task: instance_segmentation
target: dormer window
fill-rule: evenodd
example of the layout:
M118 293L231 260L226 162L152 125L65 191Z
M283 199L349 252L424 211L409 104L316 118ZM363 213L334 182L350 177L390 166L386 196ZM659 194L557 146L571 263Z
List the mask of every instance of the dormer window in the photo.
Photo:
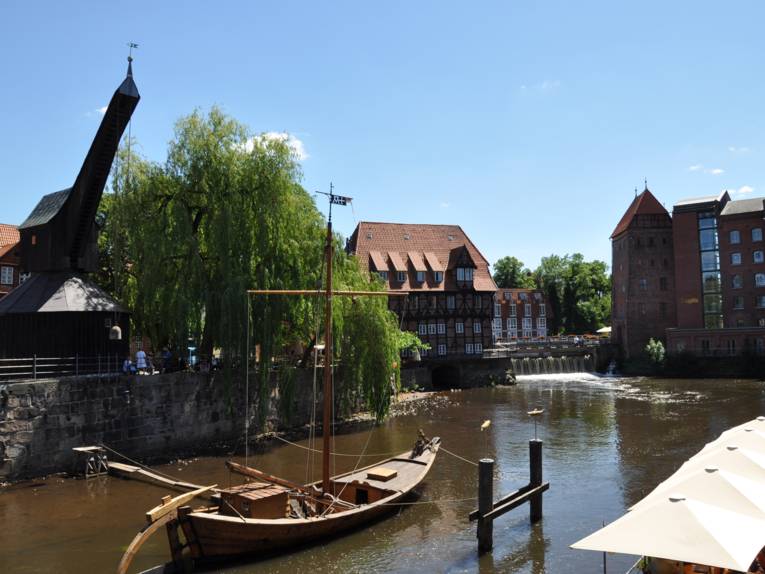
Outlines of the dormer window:
M419 283L424 283L425 281L425 271L417 271L416 274L416 281Z
M457 282L473 282L473 268L465 267L457 267Z
M406 272L404 271L397 271L397 281L400 283L404 283L406 280Z
M435 271L434 274L434 279L436 283L441 283L443 280L443 271Z
M388 278L388 271L378 271L377 273L380 279L387 282Z

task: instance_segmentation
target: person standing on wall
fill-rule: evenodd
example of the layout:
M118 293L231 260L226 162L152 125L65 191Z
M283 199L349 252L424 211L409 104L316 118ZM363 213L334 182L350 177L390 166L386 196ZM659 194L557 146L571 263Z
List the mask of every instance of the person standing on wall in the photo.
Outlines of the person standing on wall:
M136 356L136 367L139 374L145 374L147 366L146 358L146 354L142 348L137 351Z

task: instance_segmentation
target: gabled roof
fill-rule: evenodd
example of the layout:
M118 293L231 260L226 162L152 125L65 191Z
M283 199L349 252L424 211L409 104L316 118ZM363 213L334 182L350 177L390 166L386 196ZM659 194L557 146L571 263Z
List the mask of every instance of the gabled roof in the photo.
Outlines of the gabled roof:
M0 224L0 248L8 245L12 245L19 242L20 236L17 226L6 224Z
M669 216L668 212L647 188L643 192L636 196L614 230L610 237L612 239L626 231L636 216L641 215L659 215L663 214Z
M18 228L23 229L42 225L50 221L60 210L65 203L69 196L72 188L66 189L43 196L26 220Z
M403 224L379 222L360 222L348 242L348 248L357 256L361 269L370 270L370 266L378 266L371 253L387 254L386 268L397 270L419 270L442 271L456 267L458 260L469 261L475 266L473 278L473 288L477 291L496 291L496 286L489 272L489 264L459 225ZM402 284L396 282L392 276L389 282L390 290L421 291L434 291L457 290L456 279L453 272L448 272L441 282L435 283L432 273L428 273L425 283L419 284L415 282L410 283L409 278Z
M123 308L108 294L95 284L75 273L65 271L53 273L33 273L31 277L13 290L0 301L0 315L6 314L48 312L74 312L95 311L124 312Z

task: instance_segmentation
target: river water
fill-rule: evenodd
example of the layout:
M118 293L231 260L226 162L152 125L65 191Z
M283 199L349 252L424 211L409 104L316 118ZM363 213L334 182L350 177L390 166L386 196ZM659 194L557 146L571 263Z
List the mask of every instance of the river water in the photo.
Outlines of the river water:
M402 407L404 413L377 427L362 428L336 437L336 453L357 453L397 453L410 448L419 427L429 436L441 435L443 447L472 461L487 456L496 458L495 498L528 483L528 442L535 430L526 412L536 407L544 408L536 433L544 442L544 478L552 485L544 497L544 520L530 527L527 504L495 520L493 552L478 558L474 524L466 521L476 496L477 468L442 452L422 487L419 502L364 530L324 544L302 549L283 557L233 565L213 571L231 574L326 572L474 572L489 573L602 572L602 554L570 550L569 545L616 518L721 431L765 413L765 382L728 380L671 380L605 377L584 374L521 377L517 386L444 393ZM89 481L53 478L0 489L0 573L50 573L113 572L126 546L143 524L145 511L157 504L165 492L157 487L103 476ZM251 457L251 465L303 483L308 477L306 451L276 441L270 448ZM195 483L227 485L241 482L225 470L223 457L197 459L156 467L167 473ZM138 572L170 559L163 531L142 548L131 571ZM608 572L623 574L634 561L634 557L608 555ZM350 470L357 463L354 457L336 457L337 471ZM488 418L493 424L483 433L480 426Z

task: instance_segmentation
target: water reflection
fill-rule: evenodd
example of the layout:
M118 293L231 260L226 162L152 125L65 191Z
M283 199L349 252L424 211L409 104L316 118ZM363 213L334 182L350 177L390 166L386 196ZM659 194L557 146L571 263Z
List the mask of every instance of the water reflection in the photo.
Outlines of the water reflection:
M367 442L369 453L396 453L409 449L420 427L430 436L441 435L445 448L473 461L488 455L496 458L495 498L528 483L528 440L534 436L534 422L525 414L536 406L546 409L538 421L539 438L544 441L544 477L552 484L544 499L544 521L530 527L527 504L495 520L495 551L478 558L474 524L466 519L474 506L477 486L477 468L442 452L420 491L419 503L399 509L392 517L335 541L298 550L291 555L213 570L230 574L381 571L392 572L501 572L539 574L546 572L596 572L602 568L601 554L570 550L568 545L617 517L722 430L763 413L763 383L752 381L676 381L610 378L581 374L521 377L517 386L443 394L405 408L406 414L380 425L337 436L335 450L344 453L359 453ZM105 477L88 481L51 479L34 488L13 487L0 492L0 572L112 572L125 546L143 524L143 514L165 494L160 488ZM307 452L277 442L250 459L251 464L296 481L305 481L310 474ZM204 458L160 467L162 471L196 483L230 485L242 479L225 471L222 458ZM136 561L136 572L169 559L166 541L159 535L143 548ZM625 572L634 561L629 557L609 556L609 571ZM351 470L358 461L353 457L336 457L336 471ZM492 426L482 433L479 429L485 419L492 419Z

